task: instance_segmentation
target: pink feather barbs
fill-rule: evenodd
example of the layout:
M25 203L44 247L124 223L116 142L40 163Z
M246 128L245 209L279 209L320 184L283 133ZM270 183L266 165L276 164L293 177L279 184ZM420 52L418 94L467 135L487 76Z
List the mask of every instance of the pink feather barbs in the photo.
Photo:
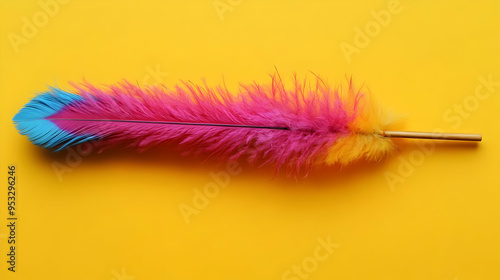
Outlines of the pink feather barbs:
M255 84L243 86L236 96L223 87L213 88L186 83L171 89L164 86L151 86L141 87L125 82L103 88L98 88L88 83L76 84L74 93L54 88L35 97L12 119L21 133L27 135L33 143L43 147L59 150L84 142L101 139L95 143L101 150L116 146L121 146L143 150L149 147L164 144L174 144L185 153L207 158L216 157L231 160L247 157L250 161L265 164L274 163L277 170L285 165L295 175L302 169L309 171L313 164L347 164L361 158L377 160L395 149L392 137L481 141L481 134L449 134L394 131L395 121L389 117L365 94L355 89L350 80L347 87L331 88L317 77L315 88L307 87L305 79L301 84L296 78L293 89L287 91L278 75L274 75L270 85Z

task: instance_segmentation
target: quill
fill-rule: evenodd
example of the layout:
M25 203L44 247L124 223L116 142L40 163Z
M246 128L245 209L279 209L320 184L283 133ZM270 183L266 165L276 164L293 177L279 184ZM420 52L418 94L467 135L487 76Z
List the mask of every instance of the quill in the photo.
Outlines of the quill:
M14 116L13 120L21 134L27 135L34 144L58 151L84 142L96 140L100 150L118 146L140 150L163 144L174 144L182 153L209 158L215 157L230 160L246 157L252 162L275 165L277 169L286 166L294 175L301 170L309 170L313 164L347 164L361 158L376 161L395 149L392 137L473 141L481 141L482 136L477 134L408 132L393 130L397 122L374 103L368 95L355 88L350 79L345 87L331 88L318 77L313 87L295 77L293 89L286 89L279 75L273 75L271 83L266 85L257 84L243 85L237 94L230 93L223 85L212 88L205 84L199 85L186 82L173 88L162 86L137 86L125 81L108 87L96 87L89 83L73 84L75 88L72 92L54 88L35 97Z

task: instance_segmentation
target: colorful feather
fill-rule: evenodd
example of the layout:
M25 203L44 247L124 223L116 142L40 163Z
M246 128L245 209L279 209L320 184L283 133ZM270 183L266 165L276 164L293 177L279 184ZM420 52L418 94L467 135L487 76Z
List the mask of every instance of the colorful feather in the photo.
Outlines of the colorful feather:
M99 88L88 83L76 84L74 93L55 88L37 96L26 105L13 119L19 131L27 136L34 144L47 148L59 150L88 141L100 139L97 144L102 149L119 146L141 150L161 144L176 144L183 154L192 154L206 158L215 157L230 160L236 160L242 157L264 164L275 164L277 169L286 166L295 175L302 169L308 171L313 164L346 164L361 158L377 160L393 150L394 145L390 138L384 136L384 131L394 128L394 120L383 114L381 109L370 100L369 96L355 89L349 80L347 87L331 88L318 78L314 87L307 87L306 81L299 82L296 78L294 88L286 90L279 76L274 75L270 85L255 84L243 86L238 94L233 94L221 86L214 88L186 83L171 89L164 86L148 86L142 87L126 82L111 86Z

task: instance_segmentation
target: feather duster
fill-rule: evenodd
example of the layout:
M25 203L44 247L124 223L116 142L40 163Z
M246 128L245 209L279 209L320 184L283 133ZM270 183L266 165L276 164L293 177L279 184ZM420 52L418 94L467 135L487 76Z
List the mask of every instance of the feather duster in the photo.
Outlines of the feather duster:
M442 134L392 131L395 125L395 119L387 116L367 95L354 87L352 81L348 81L347 86L332 88L317 77L314 87L296 79L292 89L286 89L278 75L274 75L270 84L262 85L256 83L242 86L237 94L232 93L222 86L211 88L205 84L199 85L185 82L173 88L162 86L138 86L125 81L108 87L97 87L88 83L72 84L76 88L72 92L54 88L36 96L15 116L13 120L21 134L27 135L34 144L58 151L87 141L100 140L96 142L100 150L118 146L141 150L164 144L175 144L182 154L189 154L205 158L216 158L228 160L236 160L242 157L264 164L274 164L277 168L285 167L295 175L301 170L309 171L313 164L347 164L361 158L377 160L394 150L394 144L390 137L429 138L433 139L480 140L481 135L461 134Z

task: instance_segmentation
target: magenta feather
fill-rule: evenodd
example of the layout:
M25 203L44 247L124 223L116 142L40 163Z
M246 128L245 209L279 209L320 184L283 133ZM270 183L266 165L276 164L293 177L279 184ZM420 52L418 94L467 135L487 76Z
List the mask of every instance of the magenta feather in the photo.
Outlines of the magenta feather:
M358 102L362 94L352 90L349 83L351 103L340 97L338 89L331 89L318 79L315 87L306 89L306 82L300 83L296 80L293 90L285 90L280 78L273 75L272 84L263 86L258 84L243 86L238 94L232 94L224 87L213 88L186 83L172 89L162 86L148 86L142 87L126 82L107 87L98 88L88 83L74 85L77 91L70 93L55 89L27 105L14 119L22 133L27 134L35 143L45 147L63 148L89 140L100 139L97 144L100 150L120 146L142 150L162 144L175 144L183 154L192 154L201 158L218 158L234 160L244 157L255 163L274 164L278 169L286 165L290 172L296 174L302 169L309 170L313 163L324 160L339 138L345 138L353 133L352 123L357 116ZM33 119L49 121L56 126L50 133L36 130ZM165 124L164 122L192 124L210 124L203 125ZM224 127L217 124L231 125L243 127ZM39 111L49 111L39 117ZM63 99L60 104L52 105ZM59 97L62 91L65 97Z

